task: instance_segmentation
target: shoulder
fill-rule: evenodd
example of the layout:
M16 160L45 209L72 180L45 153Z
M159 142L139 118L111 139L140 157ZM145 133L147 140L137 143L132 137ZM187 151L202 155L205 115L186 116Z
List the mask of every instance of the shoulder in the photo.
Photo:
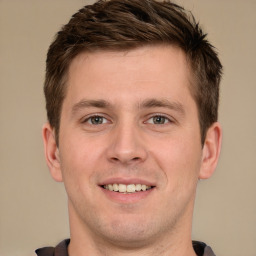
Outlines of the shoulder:
M212 250L211 247L202 242L196 241L192 241L193 246L194 250L198 256L216 256Z
M56 247L45 247L37 249L35 252L37 256L68 256L68 250L67 250L70 240L68 239L61 241Z

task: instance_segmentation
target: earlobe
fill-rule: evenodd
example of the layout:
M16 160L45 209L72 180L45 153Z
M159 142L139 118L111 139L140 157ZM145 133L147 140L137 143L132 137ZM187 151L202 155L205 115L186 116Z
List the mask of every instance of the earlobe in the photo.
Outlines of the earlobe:
M59 150L56 143L54 129L49 125L51 124L47 123L43 126L42 132L44 144L44 151L47 164L50 171L51 175L55 181L60 182L62 181L62 175L60 165L60 161Z
M206 136L203 149L201 167L199 175L199 179L206 179L212 176L216 168L220 153L222 138L222 131L219 123L215 122L208 130Z

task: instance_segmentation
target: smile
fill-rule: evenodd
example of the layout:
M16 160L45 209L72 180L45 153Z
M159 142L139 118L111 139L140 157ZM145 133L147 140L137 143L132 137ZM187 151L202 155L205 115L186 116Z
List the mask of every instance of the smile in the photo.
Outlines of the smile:
M129 185L121 184L107 184L103 186L106 190L122 193L134 193L142 191L145 191L153 188L152 186L148 186L143 184L127 184Z

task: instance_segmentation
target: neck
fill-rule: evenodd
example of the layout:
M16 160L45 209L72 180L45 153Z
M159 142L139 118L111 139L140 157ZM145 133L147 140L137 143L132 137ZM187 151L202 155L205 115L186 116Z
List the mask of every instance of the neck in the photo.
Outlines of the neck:
M196 256L192 246L190 245L186 247L182 244L178 248L178 245L170 247L166 246L166 244L159 244L154 247L153 248L152 244L150 248L145 247L137 248L126 248L118 246L107 244L109 245L98 244L97 247L89 245L88 243L84 244L77 244L71 240L68 250L69 256L83 256L87 255L98 256L108 256L112 255L119 256L156 256L154 255L168 256L172 255L179 256Z
M168 256L172 255L179 256L196 256L196 255L193 249L191 240L187 241L180 241L176 242L172 241L166 241L151 243L150 246L128 247L122 246L108 242L104 241L104 242L100 241L98 242L94 240L93 241L87 240L83 240L83 242L78 240L71 236L71 241L68 248L69 256L83 256L87 255L98 256L108 256L112 255L119 256L156 256L154 255Z

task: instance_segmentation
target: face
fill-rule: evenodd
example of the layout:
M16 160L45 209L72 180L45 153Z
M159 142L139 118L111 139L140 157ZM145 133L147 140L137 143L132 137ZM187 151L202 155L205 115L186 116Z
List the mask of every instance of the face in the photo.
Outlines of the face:
M171 236L175 232L189 236L195 192L198 178L204 178L210 174L208 161L212 154L209 146L210 134L206 139L205 148L201 145L198 115L196 104L190 93L191 80L189 68L184 54L180 49L170 46L149 46L125 52L109 52L83 53L76 57L71 64L69 72L67 94L64 100L61 116L59 140L59 148L56 147L53 130L47 125L44 130L46 155L52 175L57 181L64 181L68 196L71 232L78 232L105 240L126 244L141 243Z

